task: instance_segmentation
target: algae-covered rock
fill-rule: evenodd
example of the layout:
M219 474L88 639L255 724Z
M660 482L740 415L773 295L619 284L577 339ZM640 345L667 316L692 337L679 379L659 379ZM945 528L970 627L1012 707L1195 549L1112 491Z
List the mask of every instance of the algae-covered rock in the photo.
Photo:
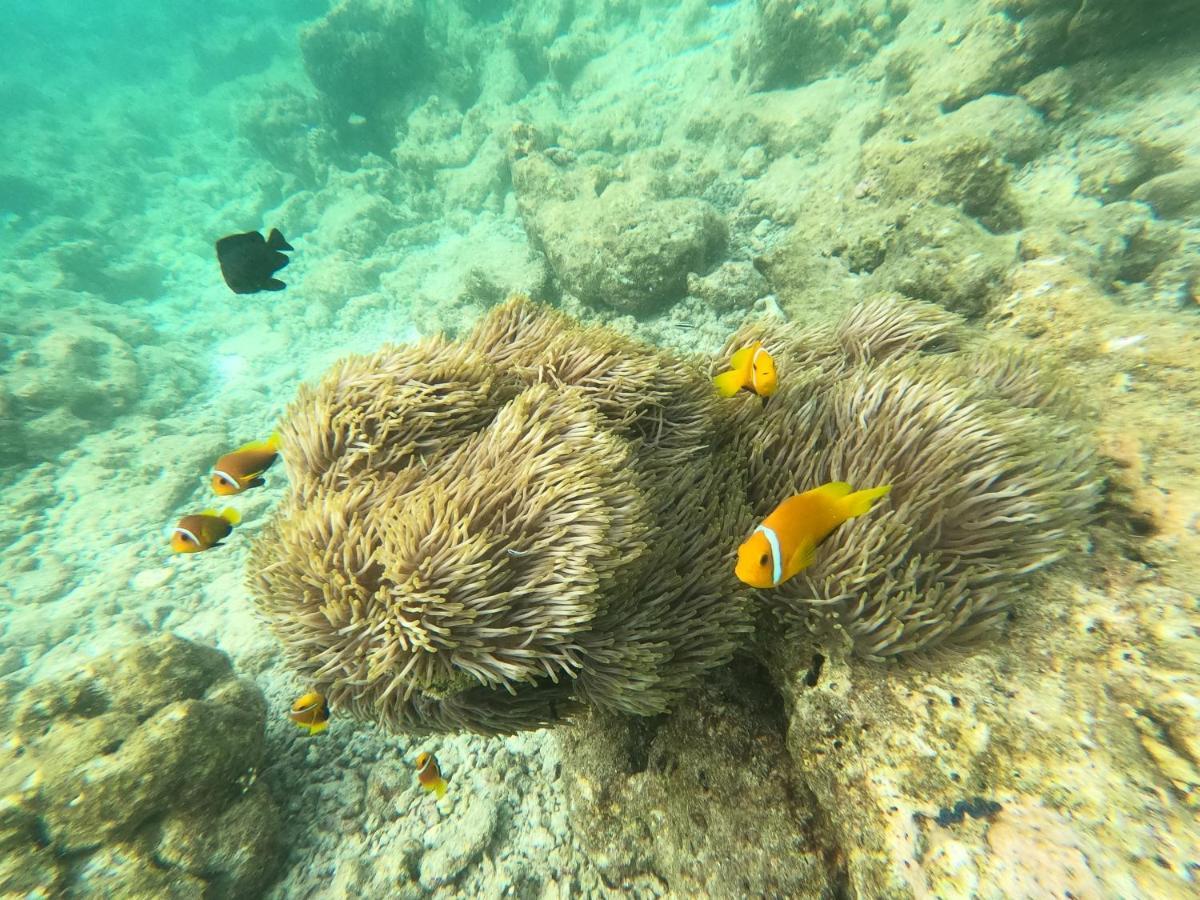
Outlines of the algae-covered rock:
M1193 165L1149 179L1135 188L1131 194L1131 199L1144 202L1151 206L1157 215L1166 218L1184 218L1200 215L1200 165Z
M432 60L425 33L424 11L417 1L385 2L378 0L342 0L324 17L308 26L301 34L300 47L308 77L342 119L353 113L369 117L379 114L416 83L427 79Z
M513 184L529 236L542 248L561 287L589 305L637 315L657 312L687 295L689 273L704 273L721 259L728 234L724 220L710 204L694 198L656 198L646 185L628 182L596 183L594 173L582 171L561 172L543 153L535 152L511 161Z
M757 666L743 660L713 679L669 715L639 722L597 715L562 735L573 826L609 885L627 887L648 879L676 897L831 897L839 878L831 849L816 836L817 807L787 753L785 742L787 727L776 693Z
M219 651L166 634L134 644L73 674L33 684L9 704L8 725L14 738L3 748L5 789L9 792L2 819L1 865L18 883L27 865L46 868L47 858L32 851L48 846L57 861L56 875L78 896L246 896L269 881L278 862L277 817L272 801L261 786L250 787L262 761L265 702L253 683L234 677L228 659Z
M1011 166L1004 161L1004 154L988 135L966 130L936 128L909 139L908 135L882 132L864 144L861 164L864 179L878 185L880 200L900 206L923 200L956 206L992 231L1006 231L1019 226L1021 218L1010 191Z
M769 90L807 84L842 66L863 61L888 41L907 12L907 4L901 0L838 0L822 3L797 3L792 0L758 0L752 27L745 31L734 52L734 72L744 73L753 90Z
M1046 149L1050 142L1050 134L1041 114L1022 98L1018 96L989 94L964 105L944 117L943 127L948 130L986 136L1007 161L1019 165L1029 161Z
M1015 261L1015 242L1011 238L990 234L978 224L957 210L935 204L928 204L919 208L898 227L889 244L884 261L873 274L881 288L897 291L913 298L935 302L962 315L973 316L983 313L1003 289L1005 272Z

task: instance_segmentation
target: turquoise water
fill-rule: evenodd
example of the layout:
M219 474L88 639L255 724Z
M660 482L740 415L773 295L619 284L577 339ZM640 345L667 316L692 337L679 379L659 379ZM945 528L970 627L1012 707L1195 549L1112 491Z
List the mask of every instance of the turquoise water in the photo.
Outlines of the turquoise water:
M6 11L0 77L0 654L4 764L0 885L11 896L384 897L402 896L1175 897L1196 891L1200 754L1196 337L1200 298L1200 17L1190 3L843 0L833 3L363 1L101 7L60 0ZM770 588L750 587L733 563L762 522L791 495L842 480L893 491L820 542L809 565ZM213 249L220 237L275 228L292 247L279 291L233 293ZM217 497L209 474L220 458L279 429L283 453L257 487ZM775 358L779 387L720 397L710 381L756 340ZM221 544L196 554L170 550L182 518L232 506L241 519ZM288 712L310 690L328 695L328 728L311 735ZM418 779L417 755L431 753L448 783L441 798Z

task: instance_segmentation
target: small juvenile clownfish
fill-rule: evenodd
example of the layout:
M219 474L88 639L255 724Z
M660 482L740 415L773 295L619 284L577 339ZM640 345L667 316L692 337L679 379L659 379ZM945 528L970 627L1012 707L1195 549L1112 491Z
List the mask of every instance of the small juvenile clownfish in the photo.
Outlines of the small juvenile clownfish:
M289 713L289 718L299 727L307 730L310 736L321 733L327 729L330 713L328 703L322 694L314 691L303 695L294 702Z
M240 513L231 508L226 508L219 513L214 509L209 508L196 515L183 516L172 531L170 542L172 550L177 553L193 553L207 550L219 545L222 540L231 533L233 527L241 521Z
M748 390L765 399L774 394L777 389L777 378L774 360L758 340L748 346L737 351L730 360L731 369L714 377L713 382L722 397L732 397L741 390Z
M214 466L211 476L211 485L214 492L219 495L226 496L236 495L250 488L262 486L266 482L261 476L276 460L279 454L280 438L279 433L275 431L268 440L251 442L219 458Z
M422 751L415 760L418 782L424 790L432 792L440 799L446 793L447 783L443 777L438 762L432 754Z
M739 547L735 573L742 582L757 588L772 588L791 578L812 563L815 548L844 521L867 512L875 501L890 491L891 485L856 491L846 482L832 482L786 499L769 515Z

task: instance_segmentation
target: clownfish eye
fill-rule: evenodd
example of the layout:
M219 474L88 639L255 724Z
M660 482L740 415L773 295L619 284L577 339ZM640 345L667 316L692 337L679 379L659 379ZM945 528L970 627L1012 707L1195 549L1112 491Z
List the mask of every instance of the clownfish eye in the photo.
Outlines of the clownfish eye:
M760 559L760 566L766 566L769 561L769 554L763 554Z

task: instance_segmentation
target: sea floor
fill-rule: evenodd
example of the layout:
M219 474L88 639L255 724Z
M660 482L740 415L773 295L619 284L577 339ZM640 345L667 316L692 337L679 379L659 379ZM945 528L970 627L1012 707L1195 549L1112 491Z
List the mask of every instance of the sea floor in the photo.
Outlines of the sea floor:
M781 4L512 4L493 18L462 2L429 17L423 90L359 110L332 62L341 52L369 71L387 53L363 36L405 27L380 3L269 5L257 14L214 9L204 27L164 11L71 21L71 3L33 24L49 48L58 27L70 65L49 73L38 54L20 58L0 96L6 115L0 171L0 478L0 670L7 697L79 672L163 631L218 648L266 697L265 760L257 776L279 808L280 866L266 897L733 895L745 872L806 884L815 896L1190 896L1200 871L1200 488L1200 105L1195 16L1168 3L1147 5L1146 18L1176 9L1180 33L1125 47L1104 30L1129 26L1105 2L1058 55L1035 40L1055 23L1053 3L1020 3L1023 19L977 3L836 3L841 15L779 20ZM583 743L596 725L503 738L402 736L336 715L327 734L309 738L286 715L305 685L294 673L246 587L250 547L287 489L282 466L237 502L244 521L216 552L174 556L165 538L179 516L213 504L205 475L222 452L270 433L297 391L344 355L463 329L513 291L683 352L715 352L745 317L829 322L863 297L889 292L940 303L1012 345L1052 359L1086 406L1109 483L1093 546L1051 573L1043 597L989 647L878 668L828 654L827 693L807 700L776 684L784 712L769 741L804 793L772 803L805 803L810 855L763 861L741 846L682 850L663 772L632 771L601 798ZM621 220L626 203L609 184L658 203L701 203L722 231L674 297L639 307L638 291L590 296L586 252L601 270L640 271L577 224ZM224 233L279 226L296 248L281 293L234 296L221 281L211 243ZM964 801L1003 781L997 815L942 825L927 768L963 779ZM905 731L845 738L854 756L812 757L833 704L839 725L904 723ZM412 759L433 751L451 783L441 802L416 786ZM695 209L655 206L655 227L682 232ZM787 67L795 40L817 48L811 70ZM695 859L719 860L725 874L696 871Z

